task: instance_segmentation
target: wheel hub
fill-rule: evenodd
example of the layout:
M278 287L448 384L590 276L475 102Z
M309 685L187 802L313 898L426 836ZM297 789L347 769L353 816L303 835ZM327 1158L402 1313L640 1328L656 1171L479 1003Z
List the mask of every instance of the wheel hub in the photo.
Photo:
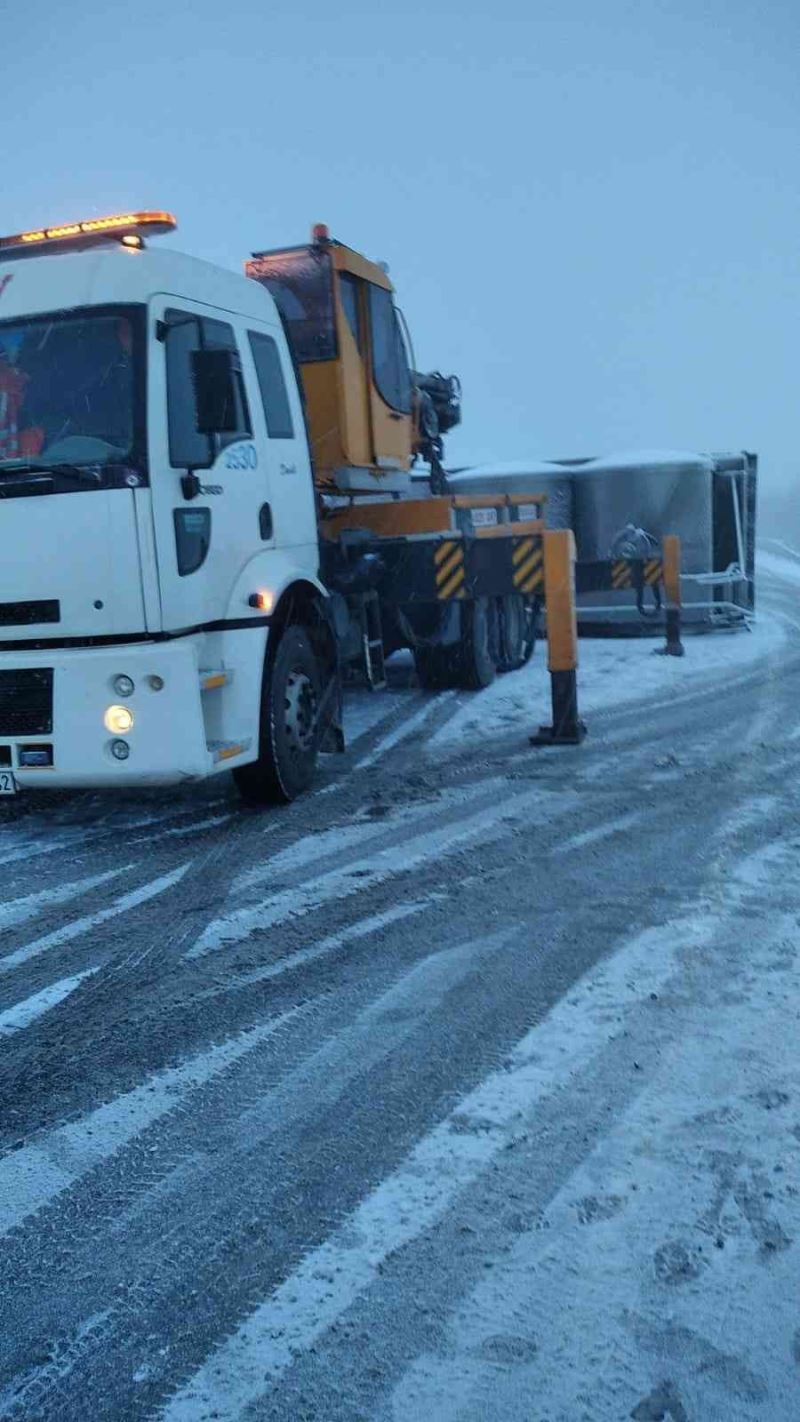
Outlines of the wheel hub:
M285 707L285 725L288 743L293 754L304 754L312 750L314 742L317 702L314 686L306 674L300 670L289 673L286 684Z

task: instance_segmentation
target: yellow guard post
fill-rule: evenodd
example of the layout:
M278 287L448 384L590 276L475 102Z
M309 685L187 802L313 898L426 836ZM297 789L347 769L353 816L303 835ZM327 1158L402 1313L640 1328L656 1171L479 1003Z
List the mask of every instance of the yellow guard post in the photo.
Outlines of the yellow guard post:
M680 575L680 538L676 535L664 535L662 542L663 575L666 603L666 642L665 651L667 655L684 656L684 650L681 640L681 598Z
M545 597L548 649L548 665L551 681L552 725L540 727L538 734L530 738L533 745L580 744L586 733L586 727L579 717L577 702L577 621L575 591L575 567L576 555L574 534L568 529L544 531L543 535L544 549Z

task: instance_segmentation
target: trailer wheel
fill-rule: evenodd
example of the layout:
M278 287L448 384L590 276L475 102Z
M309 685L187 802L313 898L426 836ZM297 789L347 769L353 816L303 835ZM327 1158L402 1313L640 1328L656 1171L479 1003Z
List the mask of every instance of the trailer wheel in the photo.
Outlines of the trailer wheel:
M456 650L457 664L457 684L467 689L477 690L486 687L494 680L499 659L497 613L495 600L481 597L462 604L462 629L461 640Z
M311 785L316 767L319 740L316 718L320 697L321 677L320 668L306 632L300 625L289 624L283 633L273 658L268 658L264 671L261 700L259 755L255 762L233 770L234 778L243 800L254 805L291 802Z
M504 673L518 669L530 660L535 646L537 611L537 605L528 603L521 594L510 594L497 599L499 626L499 658L497 668L499 672Z

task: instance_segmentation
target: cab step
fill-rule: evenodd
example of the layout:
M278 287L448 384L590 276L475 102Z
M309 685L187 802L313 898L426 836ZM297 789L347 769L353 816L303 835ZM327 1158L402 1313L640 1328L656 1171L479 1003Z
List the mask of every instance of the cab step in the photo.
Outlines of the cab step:
M208 741L207 747L215 764L237 757L247 751L251 744L251 738L243 738L242 740L229 742L221 741Z
M207 670L201 670L199 674L201 692L217 689L230 684L233 678L233 671L222 668Z

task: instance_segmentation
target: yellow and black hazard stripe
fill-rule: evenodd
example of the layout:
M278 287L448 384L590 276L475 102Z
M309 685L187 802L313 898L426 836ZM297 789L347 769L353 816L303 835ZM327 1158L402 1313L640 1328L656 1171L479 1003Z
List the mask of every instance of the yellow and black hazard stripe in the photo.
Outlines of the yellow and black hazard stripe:
M654 586L662 580L662 562L660 558L653 558L642 561L637 560L630 562L621 559L613 561L611 567L611 584L613 589L618 590L635 587L639 585Z
M662 566L662 562L660 558L655 558L644 561L644 583L649 586L654 586L662 580L663 571Z
M443 600L466 597L464 555L463 541L448 539L438 544L434 552L434 561L436 592L437 598Z
M513 585L518 592L529 594L542 589L544 584L543 547L541 538L527 537L516 541L512 554Z

